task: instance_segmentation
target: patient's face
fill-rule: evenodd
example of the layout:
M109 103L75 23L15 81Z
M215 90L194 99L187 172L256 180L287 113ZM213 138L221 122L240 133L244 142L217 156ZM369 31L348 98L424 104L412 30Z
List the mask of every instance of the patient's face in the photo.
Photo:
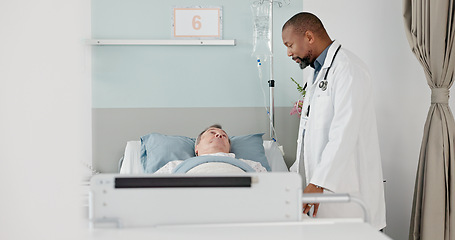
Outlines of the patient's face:
M201 138L199 144L195 146L195 151L198 156L206 154L210 154L214 153L223 152L228 153L230 150L230 145L229 141L228 136L224 130L216 128L209 128L208 130L201 135Z

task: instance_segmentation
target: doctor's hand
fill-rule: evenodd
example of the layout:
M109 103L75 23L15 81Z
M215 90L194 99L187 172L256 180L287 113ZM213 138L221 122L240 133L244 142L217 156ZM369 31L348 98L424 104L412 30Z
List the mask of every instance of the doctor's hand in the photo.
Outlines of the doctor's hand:
M317 214L319 206L319 203L306 203L302 205L304 210L303 213L306 214L310 211L311 207L315 206L314 207L313 216L314 218ZM303 193L323 193L323 188L310 183L304 190Z

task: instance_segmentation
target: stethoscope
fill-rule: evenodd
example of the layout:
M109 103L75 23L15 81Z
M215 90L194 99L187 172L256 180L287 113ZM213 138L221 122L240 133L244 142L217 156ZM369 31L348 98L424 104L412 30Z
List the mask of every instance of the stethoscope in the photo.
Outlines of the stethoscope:
M328 67L326 72L325 73L323 80L321 80L318 86L319 86L319 89L320 87L322 91L325 91L327 88L328 83L327 78L329 71L337 54L341 47L341 45L340 45L335 52L334 57L333 55L332 61L329 67Z
M341 47L341 45L340 45L335 52L330 65L325 73L323 80L321 80L318 86L322 91L326 91L328 83L327 78L329 71ZM308 105L307 116L309 116L310 105ZM307 84L306 82L302 90L306 90Z

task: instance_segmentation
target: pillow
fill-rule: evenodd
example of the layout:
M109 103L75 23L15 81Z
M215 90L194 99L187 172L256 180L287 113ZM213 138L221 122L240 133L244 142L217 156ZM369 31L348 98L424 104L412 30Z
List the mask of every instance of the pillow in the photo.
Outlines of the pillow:
M153 133L141 137L141 162L144 168L144 173L153 173L162 167L170 161L177 160L184 160L195 156L194 149L194 145L195 139L187 137L181 136L173 136L165 135L157 133Z
M176 160L185 160L189 158L195 157L194 149L195 139L183 136L173 136L156 133L152 133L141 137L141 161L145 173L153 173L155 172L169 162ZM271 171L271 169L265 154L262 137L263 133L254 134L230 137L231 141L231 152L235 154L237 158L259 162L267 171Z
M265 133L257 133L259 134L254 134L230 137L231 141L231 152L235 154L236 158L242 158L242 159L255 161L261 163L262 166L268 170L266 171L271 171L271 169L265 154L262 137Z

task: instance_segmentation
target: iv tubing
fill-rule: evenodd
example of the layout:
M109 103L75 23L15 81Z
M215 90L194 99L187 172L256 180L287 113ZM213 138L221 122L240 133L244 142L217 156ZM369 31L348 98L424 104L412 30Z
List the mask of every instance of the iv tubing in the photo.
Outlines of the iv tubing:
M257 60L257 64L259 76L259 86L262 91L264 101L264 105L267 115L269 122L271 134L269 135L274 136L276 135L276 131L275 130L274 125L272 122L271 114L270 113L269 108L267 108L266 97L264 89L262 86L263 81L262 70L262 64L259 58ZM269 88L271 85L274 86L274 81L269 81ZM273 88L270 88L270 92L273 96ZM274 138L271 138L271 140L273 140L274 142L278 141ZM270 106L274 106L273 104Z

